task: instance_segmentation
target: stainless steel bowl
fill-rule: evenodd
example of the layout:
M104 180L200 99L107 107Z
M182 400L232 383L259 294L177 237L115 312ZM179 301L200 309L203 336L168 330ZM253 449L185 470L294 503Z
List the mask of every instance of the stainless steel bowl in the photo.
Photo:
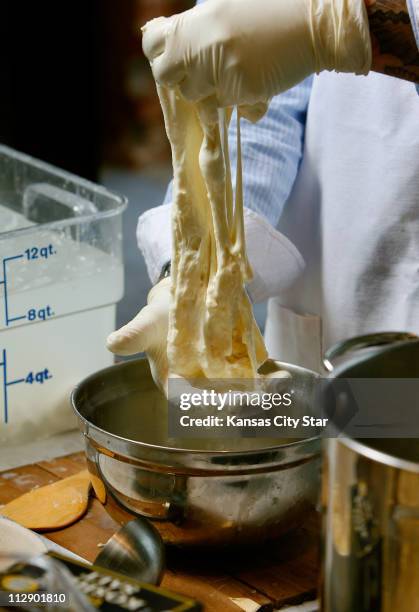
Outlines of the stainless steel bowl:
M316 497L319 485L320 441L316 438L294 441L257 438L231 440L231 450L220 450L226 441L190 440L169 440L167 433L167 400L155 386L146 360L138 359L107 368L87 378L73 392L72 403L85 439L88 464L98 494L110 513L122 523L138 515L153 518L166 543L187 546L207 546L257 543L280 535L301 524ZM298 367L282 364L291 372L295 403L303 402L317 377L315 373Z
M325 447L323 477L323 534L322 611L327 612L347 612L367 610L378 612L400 611L419 612L419 438L372 438L357 439L344 436L329 441ZM331 348L326 356L329 364L336 356L344 355L349 348L352 352L351 358L332 371L332 379L400 379L411 382L419 379L419 339L412 334L396 332L374 334L348 340ZM400 385L396 385L400 415L406 414L411 392L403 396ZM385 415L387 402L374 397L373 401ZM367 348L368 352L355 352ZM395 435L388 428L389 436ZM392 403L392 392L388 400ZM412 408L417 406L415 399Z

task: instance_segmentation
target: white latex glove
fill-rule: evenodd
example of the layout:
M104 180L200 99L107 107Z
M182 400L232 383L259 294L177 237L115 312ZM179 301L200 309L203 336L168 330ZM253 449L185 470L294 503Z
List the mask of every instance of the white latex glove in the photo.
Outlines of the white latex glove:
M168 368L167 347L168 322L170 302L170 278L165 278L152 288L148 295L147 304L137 315L133 320L118 330L109 335L107 342L107 348L114 353L120 355L131 355L145 351L149 360L152 376L157 385L167 394Z
M247 117L246 107L268 102L273 96L290 88L314 72L329 70L367 74L371 66L371 42L367 15L364 0L210 0L187 11L168 18L161 17L148 22L143 29L143 49L150 62L155 79L159 84L171 87L178 86L181 93L187 100L194 101L215 97L218 105L222 107L240 105Z

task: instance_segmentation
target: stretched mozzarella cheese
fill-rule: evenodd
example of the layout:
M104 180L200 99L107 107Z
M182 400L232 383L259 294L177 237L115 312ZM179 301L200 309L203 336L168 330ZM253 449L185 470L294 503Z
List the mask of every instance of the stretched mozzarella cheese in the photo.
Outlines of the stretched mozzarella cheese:
M217 111L215 102L190 104L176 90L158 87L168 137L171 144L174 176L172 229L173 241L171 286L172 302L169 320L168 345L169 368L172 373L188 378L253 378L267 356L262 337L254 319L251 305L245 289L245 282L251 279L252 273L246 254L244 230L239 114L238 119L238 153L236 191L234 201L230 171L227 132L231 111Z

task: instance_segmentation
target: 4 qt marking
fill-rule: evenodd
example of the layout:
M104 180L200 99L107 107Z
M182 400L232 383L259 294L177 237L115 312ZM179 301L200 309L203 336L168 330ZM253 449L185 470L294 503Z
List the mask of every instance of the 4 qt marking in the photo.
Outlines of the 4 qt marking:
M42 385L50 380L54 377L48 367L38 371L32 369L22 377L18 378L10 379L10 364L8 364L8 357L7 352L4 348L0 353L0 366L2 373L3 399L3 420L6 425L9 419L9 387L20 384L35 385Z

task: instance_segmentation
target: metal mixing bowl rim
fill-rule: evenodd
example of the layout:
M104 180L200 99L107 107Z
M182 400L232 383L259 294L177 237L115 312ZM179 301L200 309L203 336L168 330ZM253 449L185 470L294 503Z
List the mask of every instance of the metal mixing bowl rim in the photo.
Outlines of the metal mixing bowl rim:
M376 449L362 442L363 440L346 437L342 437L337 440L343 444L351 450L367 458L390 467L411 472L419 473L419 463L398 457Z
M419 337L418 340L401 341L387 346L383 348L381 347L373 347L365 348L365 354L349 357L345 357L344 362L333 366L333 369L328 373L327 378L332 380L340 378L344 379L346 378L350 379L352 377L345 375L355 366L359 366L364 364L373 358L379 355L401 349L406 347L410 347L415 344L419 345ZM417 378L415 377L402 377L408 379Z
M338 438L345 446L367 458L396 469L405 470L410 472L419 473L419 463L398 457L376 449L362 442L362 439L345 436ZM391 351L415 344L419 344L419 340L410 340L396 343L384 348L371 348L368 353L360 357L354 357L335 367L329 375L329 379L350 378L344 375L353 367L361 365L369 360L376 355Z
M180 448L175 447L158 445L123 437L103 429L90 421L80 413L76 405L75 397L80 388L93 379L99 374L103 374L107 372L123 366L127 367L127 363L132 363L132 361L123 361L101 369L83 379L71 392L71 405L78 418L86 425L88 430L92 429L118 440L124 442L156 451L161 451L181 455L186 453L190 455L213 456L223 456L236 457L257 455L274 451L290 449L321 441L320 436L314 436L309 438L305 438L289 443L272 446L265 446L260 448L237 451L223 450L207 450ZM278 362L283 366L295 369L308 371L307 369L296 365L283 362ZM143 360L143 358L139 358L138 361ZM309 371L316 375L316 372Z

